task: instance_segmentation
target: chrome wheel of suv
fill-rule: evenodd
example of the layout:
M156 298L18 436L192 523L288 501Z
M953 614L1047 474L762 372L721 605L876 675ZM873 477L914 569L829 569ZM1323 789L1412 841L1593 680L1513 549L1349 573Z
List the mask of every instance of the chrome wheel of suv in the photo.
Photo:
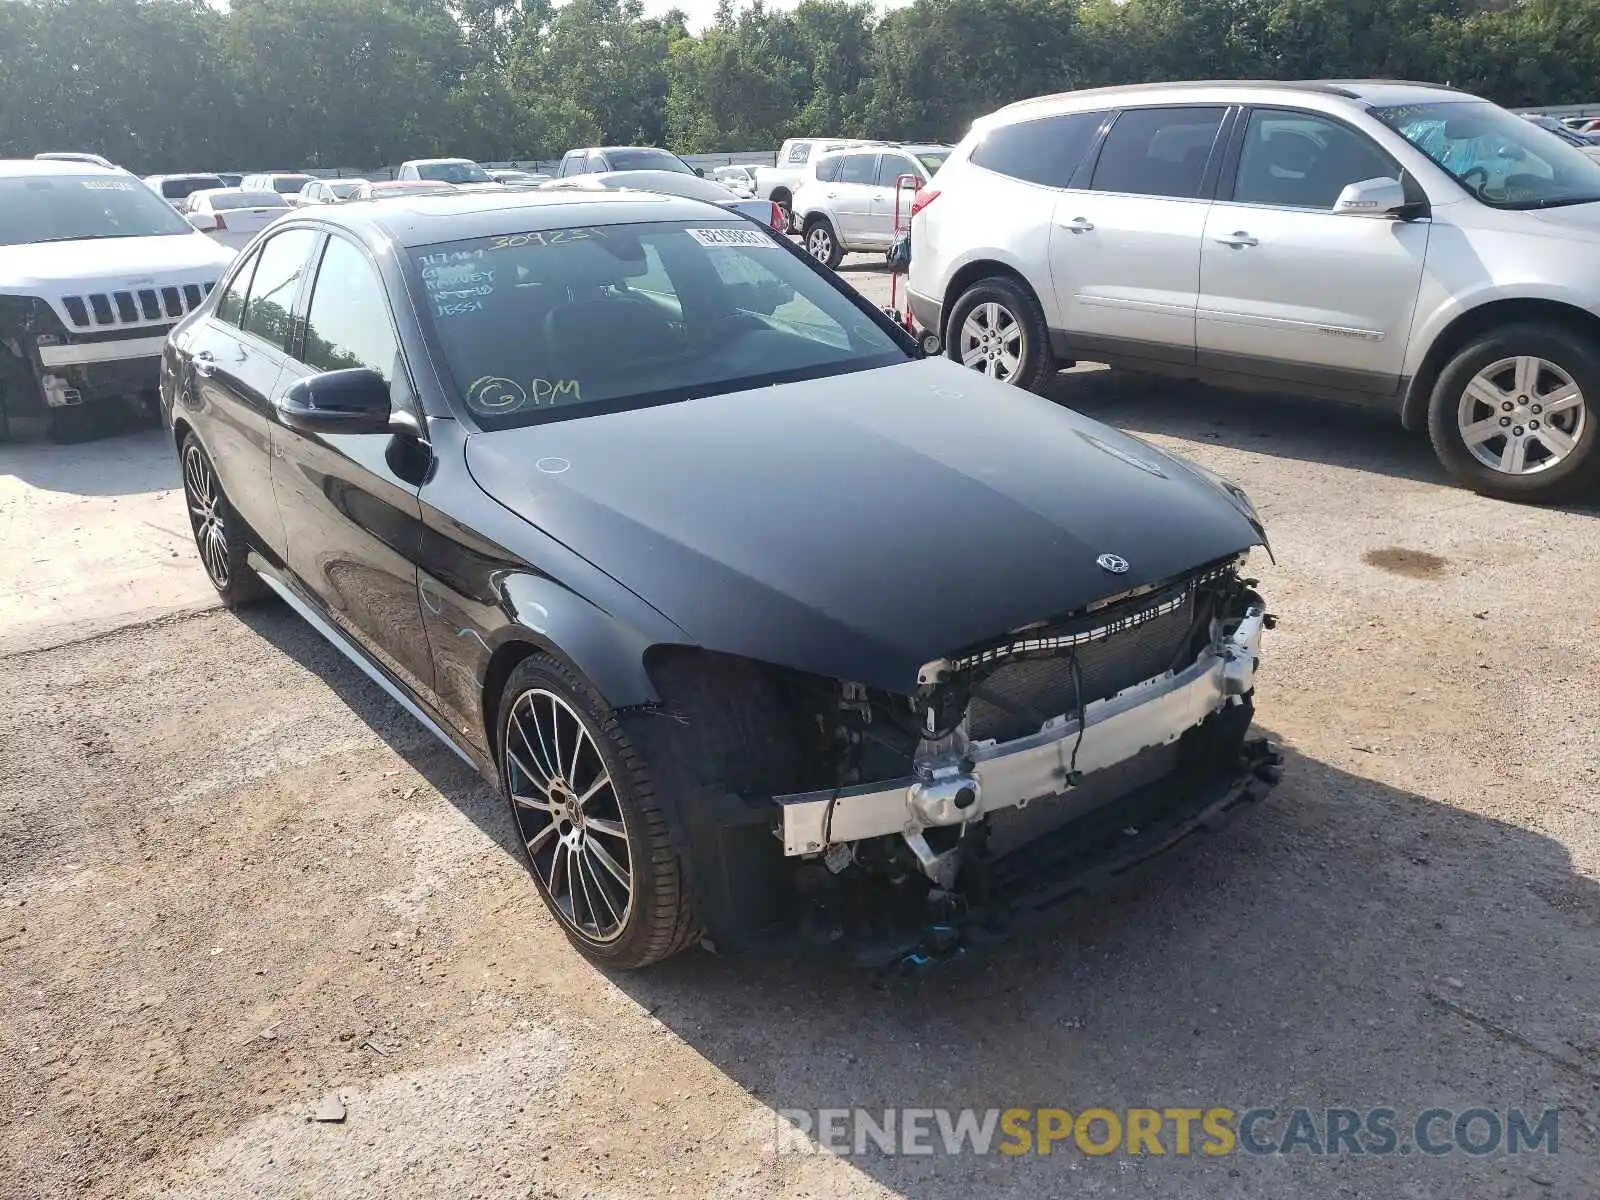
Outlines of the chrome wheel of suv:
M959 335L958 351L962 364L1003 382L1012 382L1022 364L1024 345L1023 329L1015 314L999 303L990 300L974 307L963 322Z
M1509 475L1529 475L1552 469L1574 452L1583 434L1587 415L1583 392L1571 375L1559 365L1536 355L1501 358L1478 371L1467 385L1458 405L1457 422L1462 442L1477 461L1490 468Z
M806 251L812 258L832 269L838 267L843 255L835 230L825 217L815 216L808 219L804 232L804 243Z

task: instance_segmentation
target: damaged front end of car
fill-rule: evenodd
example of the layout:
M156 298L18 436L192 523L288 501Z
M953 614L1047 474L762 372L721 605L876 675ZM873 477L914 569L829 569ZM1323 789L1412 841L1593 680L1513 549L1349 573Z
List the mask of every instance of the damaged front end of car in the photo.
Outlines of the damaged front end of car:
M1018 918L1122 873L1264 796L1277 778L1278 754L1264 739L1249 740L1262 634L1274 624L1239 555L1162 583L1107 597L1065 617L1039 622L923 665L913 694L896 695L849 682L817 681L790 687L813 733L821 786L730 809L751 834L758 821L781 845L785 879L783 917L805 947L826 948L873 965L921 964L1014 929ZM709 940L720 948L740 945L756 906L737 901L723 912L713 897L734 895L717 887L702 891ZM695 874L718 873L699 838L701 863Z

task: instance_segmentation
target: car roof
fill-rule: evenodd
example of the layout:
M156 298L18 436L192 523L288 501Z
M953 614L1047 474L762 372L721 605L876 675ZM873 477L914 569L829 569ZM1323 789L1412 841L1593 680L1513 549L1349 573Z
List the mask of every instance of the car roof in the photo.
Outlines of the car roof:
M357 201L302 215L304 219L344 228L367 242L386 240L406 247L423 246L441 242L581 226L601 226L652 221L739 220L726 209L707 202L653 193L570 189L547 191L468 192L391 198L378 202Z
M1476 96L1443 85L1421 82L1373 79L1291 80L1203 80L1121 85L1059 93L1017 101L998 110L994 115L1023 116L1038 109L1069 111L1101 105L1156 104L1166 102L1269 103L1287 93L1363 106L1384 107L1393 105L1476 100Z
M429 158L409 160L402 164L404 166L408 165L413 166L462 163L475 164L473 160L461 157L439 157L437 158Z
M29 159L0 159L0 177L35 177L48 175L128 178L128 172L116 167L103 167L96 164L73 160Z

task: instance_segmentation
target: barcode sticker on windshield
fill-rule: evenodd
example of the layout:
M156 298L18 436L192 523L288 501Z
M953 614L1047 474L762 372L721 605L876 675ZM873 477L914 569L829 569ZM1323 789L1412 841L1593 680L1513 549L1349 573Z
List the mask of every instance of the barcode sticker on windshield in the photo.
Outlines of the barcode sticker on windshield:
M91 180L83 182L82 186L88 190L101 190L134 191L136 186L130 182L116 181Z
M724 247L731 246L761 248L776 248L776 243L764 233L755 229L713 228L692 227L685 229L687 233L702 245L709 247Z

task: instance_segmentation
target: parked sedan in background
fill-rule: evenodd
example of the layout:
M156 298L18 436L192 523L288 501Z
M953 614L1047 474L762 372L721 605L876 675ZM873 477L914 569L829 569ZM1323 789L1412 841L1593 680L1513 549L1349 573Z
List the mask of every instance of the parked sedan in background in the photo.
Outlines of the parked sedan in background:
M557 179L564 179L582 175L628 171L668 172L699 176L698 171L677 155L667 150L652 146L609 146L572 149L564 155L557 169Z
M318 179L304 185L293 202L296 207L319 204L338 203L351 199L364 181L360 179L340 179L324 180Z
M752 168L740 165L730 165L715 168L711 173L710 178L726 187L742 198L752 198L755 194L756 183Z
M144 182L176 209L182 210L182 201L194 191L222 188L226 186L221 178L214 174L190 174L156 175L145 177Z
M933 176L952 151L947 145L893 145L878 148L862 147L823 154L793 197L793 210L807 253L830 267L836 267L845 252L887 250L894 240L897 180L909 175L919 189ZM903 226L909 223L911 196L905 193L900 219Z
M443 194L460 190L452 184L419 180L383 180L379 181L362 181L350 198L351 201L372 200L409 196Z
M179 460L199 560L229 608L272 591L500 792L535 889L580 952L612 968L639 968L705 942L722 951L790 944L808 928L898 956L1004 908L1147 859L1265 794L1275 756L1248 736L1267 612L1241 568L1266 535L1245 494L1198 467L1050 402L930 357L870 302L780 237L712 205L671 196L571 191L444 196L291 214L240 259L198 314L174 330L163 358L162 406Z
M552 181L544 185L542 190L580 189L587 190L637 190L706 201L733 210L761 225L779 232L787 232L786 216L780 206L770 201L739 197L722 184L693 175L669 171L633 170L585 174Z
M245 175L239 186L245 191L273 191L285 196L289 205L294 206L297 202L296 198L307 183L314 182L316 177L306 173L280 172L264 172Z
M1523 113L1521 116L1526 120L1550 132L1567 144L1576 148L1589 157L1600 162L1600 135L1580 133L1553 118L1539 114Z
M291 207L284 196L275 192L250 192L239 189L208 189L192 193L186 198L181 209L191 225L221 244L235 250L241 249L263 228L289 211Z
M459 158L443 158L439 159L411 160L402 164L396 174L395 181L419 181L449 184L465 190L489 188L498 186L497 182L481 165L471 160Z
M547 174L510 168L490 168L485 171L493 181L504 186L530 188L548 181L553 177Z

